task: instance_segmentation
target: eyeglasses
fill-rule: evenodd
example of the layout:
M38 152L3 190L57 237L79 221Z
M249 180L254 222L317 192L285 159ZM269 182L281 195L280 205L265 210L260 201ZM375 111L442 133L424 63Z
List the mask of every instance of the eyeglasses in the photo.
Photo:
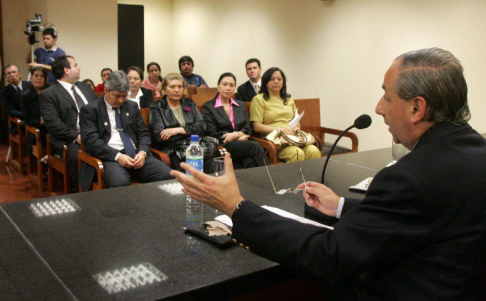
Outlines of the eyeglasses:
M296 194L302 191L304 189L292 188L282 189L277 191L274 184L267 165L265 160L264 159L264 164L273 188L275 193L279 195L283 195L286 193L292 193ZM306 182L304 175L300 165L299 160L298 151L296 151L297 159L297 164L299 168L304 184L306 190L307 187ZM267 152L264 154L266 155L268 151L267 149Z

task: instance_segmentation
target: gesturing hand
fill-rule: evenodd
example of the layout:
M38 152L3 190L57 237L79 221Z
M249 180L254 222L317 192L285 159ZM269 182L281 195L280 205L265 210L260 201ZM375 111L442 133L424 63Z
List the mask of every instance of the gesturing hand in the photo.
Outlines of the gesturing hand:
M181 163L181 167L190 173L194 177L192 178L184 173L174 170L169 173L173 176L183 185L183 192L194 199L205 203L212 207L221 211L231 217L233 214L237 204L245 199L240 194L239 189L234 172L232 161L229 153L227 153L224 160L225 166L225 172L223 176L215 177L207 175L199 171L185 163Z
M307 204L308 205L315 208L325 214L331 216L335 217L336 213L339 203L339 196L334 193L331 189L324 185L319 183L313 182L306 182L305 184L303 183L296 187L303 190L303 195ZM305 186L306 183L307 189Z

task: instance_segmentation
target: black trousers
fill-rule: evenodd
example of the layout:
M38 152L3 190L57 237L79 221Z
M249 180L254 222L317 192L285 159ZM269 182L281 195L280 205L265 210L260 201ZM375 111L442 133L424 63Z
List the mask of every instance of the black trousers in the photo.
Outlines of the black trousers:
M105 172L104 179L106 187L110 188L131 185L132 177L144 183L174 179L170 175L171 168L166 165L152 156L148 156L145 161L145 163L141 169L130 169L122 167L118 162L110 161L103 161Z
M79 184L78 163L78 152L81 148L81 146L77 143L69 143L68 145L67 143L68 149L68 159L67 159L69 167L71 180L71 187L75 192L79 192Z
M235 168L250 168L255 167L264 166L264 159L268 165L269 163L268 159L265 155L265 153L258 143L249 140L247 141L232 141L223 145L226 149L231 155Z

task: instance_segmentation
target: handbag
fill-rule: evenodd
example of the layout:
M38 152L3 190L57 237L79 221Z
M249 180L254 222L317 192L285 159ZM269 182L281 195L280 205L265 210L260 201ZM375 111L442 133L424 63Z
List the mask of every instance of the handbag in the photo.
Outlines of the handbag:
M206 137L201 138L199 143L202 147L204 151L204 160L212 159L212 158L220 156L219 155L219 151L218 147L219 143L218 139L208 136L204 136ZM181 160L185 160L186 158L186 150L189 145L189 144L186 140L184 143L177 147L175 151L177 155Z
M278 150L287 146L295 146L302 147L306 145L314 144L315 140L314 136L299 129L295 129L293 133L286 132L278 128L273 131L266 136L265 135L265 139L273 142Z

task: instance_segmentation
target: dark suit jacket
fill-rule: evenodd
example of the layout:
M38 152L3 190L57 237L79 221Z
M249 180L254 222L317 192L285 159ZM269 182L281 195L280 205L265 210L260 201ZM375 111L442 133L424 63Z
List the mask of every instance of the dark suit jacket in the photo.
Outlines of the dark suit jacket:
M150 110L150 123L154 138L156 143L154 147L169 154L174 150L182 145L187 141L187 137L191 135L198 135L201 137L204 135L206 128L204 121L194 101L186 98L181 99L181 106L183 110L184 117L186 124L183 128L184 128L187 134L185 135L176 135L171 137L166 141L162 141L160 138L161 131L167 128L173 128L180 127L179 123L172 112L168 104L166 96L164 96L161 100L151 105Z
M17 88L10 84L3 89L2 94L2 98L4 103L6 115L23 119L21 108L21 98L16 89ZM22 89L23 92L27 91L28 89L32 87L32 83L28 81L21 81ZM15 124L9 128L9 134L17 134L17 128Z
M26 125L39 129L41 137L41 142L43 147L47 146L46 145L46 140L47 130L43 124L42 126L40 122L41 116L39 100L39 96L36 91L34 87L32 87L23 92L21 96L21 110L23 115L23 119ZM31 152L32 146L35 142L35 136L29 132L26 139L26 150L28 154Z
M143 94L140 98L140 108L149 108L150 106L154 101L153 92L149 89L147 89L142 87L140 88Z
M236 100L239 106L233 106L233 114L235 126L235 131L233 128L230 120L223 107L214 108L217 96L215 98L203 104L203 118L206 124L206 134L215 138L220 139L224 134L236 131L241 131L248 135L252 132L249 124L248 116L245 107L245 103L241 101Z
M269 212L251 202L243 202L233 217L233 236L238 242L248 246L251 251L272 260L309 273L333 283L343 279L359 275L364 288L364 299L411 300L484 300L486 293L484 282L486 261L486 141L467 124L457 126L443 122L432 127L423 135L412 152L390 167L385 168L376 175L363 201L346 200L341 218L332 231L287 220Z
M237 98L246 102L250 102L256 94L254 89L250 81L248 81L238 87L237 92Z
M115 158L119 151L109 146L108 143L111 137L111 126L104 97L100 97L81 109L80 120L81 136L86 152L95 157L103 161L115 161ZM144 151L149 155L151 154L150 149L151 140L150 135L144 123L137 104L133 101L127 100L120 108L120 116L124 131L131 139L137 148L137 151ZM80 182L83 191L88 191L94 176L94 170L87 168L82 168L79 174L89 173L89 176L80 176Z
M56 81L56 83L43 91L39 97L41 114L44 119L45 125L51 136L50 140L57 153L58 152L62 152L63 145L71 143L75 140L79 133L77 131L77 125L78 111L74 100L62 85ZM86 83L79 82L75 84L81 91L89 103L95 99L96 99L96 95Z

